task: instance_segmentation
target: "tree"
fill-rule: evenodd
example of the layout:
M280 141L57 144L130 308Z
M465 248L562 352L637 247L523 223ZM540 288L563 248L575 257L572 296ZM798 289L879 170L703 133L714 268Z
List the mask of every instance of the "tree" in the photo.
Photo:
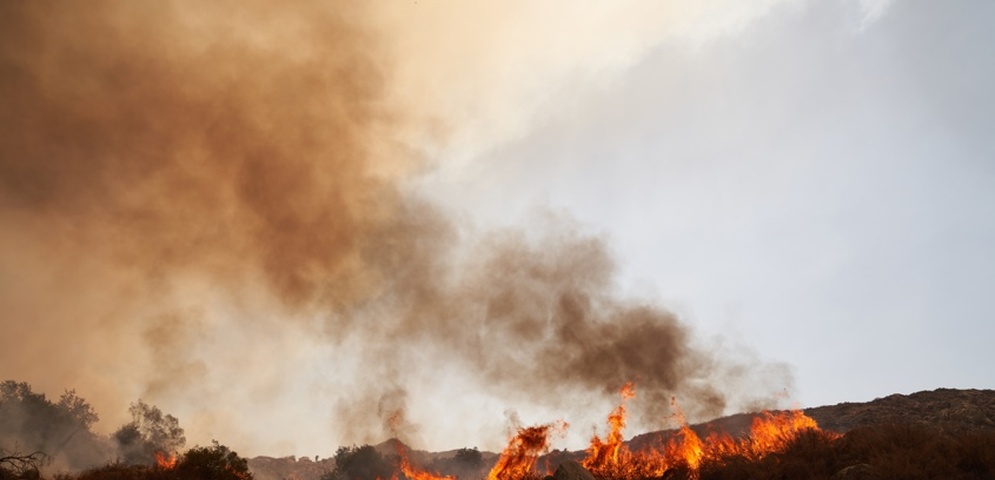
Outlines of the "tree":
M85 429L89 429L93 424L99 420L99 417L91 405L76 394L75 390L66 390L60 398L58 404L58 408L74 423Z
M484 465L481 452L475 447L473 448L462 448L457 451L453 459L459 464L468 468L475 469L481 469Z
M253 476L249 471L247 460L225 446L213 441L212 447L194 447L185 453L174 470L176 478L187 480L252 480Z
M154 464L156 453L175 454L184 446L186 441L184 431L180 426L177 418L169 414L165 414L157 407L148 404L139 399L129 407L129 412L132 416L132 421L118 429L113 435L114 440L119 444L124 463Z
M0 384L0 430L33 450L49 450L50 444L55 432L64 430L64 419L57 406L48 401L44 394L34 393L28 383L9 380Z
M98 416L90 405L73 390L66 390L56 403L48 400L44 394L34 392L28 383L8 380L0 383L0 430L5 440L15 442L28 450L43 452L54 457L58 457L61 463L75 465L86 462L84 451L99 451L97 438L88 429L98 420ZM72 441L73 445L67 446Z

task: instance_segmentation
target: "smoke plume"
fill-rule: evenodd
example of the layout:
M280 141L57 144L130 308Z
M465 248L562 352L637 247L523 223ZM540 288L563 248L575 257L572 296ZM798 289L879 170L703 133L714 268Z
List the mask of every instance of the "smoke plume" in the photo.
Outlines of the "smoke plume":
M532 100L544 78L535 78L516 91L514 69L501 69L497 80L473 73L454 80L452 103L444 104L442 72L458 74L461 60L475 52L414 52L408 38L438 44L412 32L433 32L449 18L440 12L402 27L394 13L370 2L305 3L286 9L269 2L9 2L0 3L0 294L4 329L0 377L26 380L45 391L75 388L101 411L107 432L124 422L127 404L141 396L176 414L193 440L226 439L248 453L298 452L303 446L378 441L390 430L450 447L465 439L443 431L455 421L476 436L464 417L527 404L564 412L591 407L590 394L609 403L623 382L636 381L647 421L664 419L670 395L678 395L687 413L704 417L767 394L745 385L754 362L699 346L687 326L659 306L618 297L614 284L615 263L603 239L552 213L514 229L488 232L420 196L409 182L438 162L416 139L473 152L516 136L535 112L512 108ZM594 57L602 67L625 68L647 49L645 37L619 39L625 58ZM584 53L553 50L550 54L567 56L545 78L566 79ZM496 137L486 137L483 124L459 125L476 113L496 123ZM548 64L540 54L524 64ZM440 410L454 417L436 422Z

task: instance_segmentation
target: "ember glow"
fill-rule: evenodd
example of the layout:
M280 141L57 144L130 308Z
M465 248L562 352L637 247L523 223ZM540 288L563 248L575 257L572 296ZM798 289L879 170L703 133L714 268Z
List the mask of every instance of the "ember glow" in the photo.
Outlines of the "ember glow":
M163 470L171 470L175 468L177 464L178 458L175 454L171 453L160 452L156 452L155 455L156 466Z

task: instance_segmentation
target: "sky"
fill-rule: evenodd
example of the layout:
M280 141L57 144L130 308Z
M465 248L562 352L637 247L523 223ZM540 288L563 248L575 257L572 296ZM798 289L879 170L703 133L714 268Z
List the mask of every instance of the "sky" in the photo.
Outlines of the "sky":
M856 2L791 2L773 7L738 31L694 43L664 42L607 86L575 97L554 117L523 137L488 152L472 164L438 172L426 184L448 202L460 202L478 218L511 223L536 206L568 212L586 228L606 235L624 270L620 280L632 293L657 298L706 335L719 335L791 365L795 380L792 398L805 406L857 401L939 387L993 388L988 366L995 360L986 340L995 334L991 289L995 282L995 144L992 135L995 67L989 6L981 2L895 2L863 5Z
M338 446L400 437L420 449L501 448L510 426L566 420L571 429L554 447L580 449L617 401L616 390L629 380L637 385L629 434L668 427L669 398L675 396L693 421L764 407L817 406L937 388L991 388L995 258L995 41L995 6L985 1L857 0L554 2L306 2L291 10L255 1L192 7L181 2L105 2L73 7L43 2L0 6L0 97L9 105L0 126L0 303L6 331L0 351L0 378L25 381L53 397L72 387L102 414L97 429L110 432L127 420L127 403L141 398L178 417L192 444L218 439L247 455L331 455Z

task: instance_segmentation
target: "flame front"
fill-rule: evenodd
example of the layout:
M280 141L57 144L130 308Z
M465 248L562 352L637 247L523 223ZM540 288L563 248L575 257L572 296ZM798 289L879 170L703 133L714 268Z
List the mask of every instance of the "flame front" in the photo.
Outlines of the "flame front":
M563 421L555 423L522 428L518 428L517 433L509 442L497 462L488 475L487 480L521 480L536 477L535 465L540 455L547 452L549 448L549 437L551 433L564 431L568 425Z
M675 435L663 445L632 453L622 439L626 420L625 402L635 396L634 389L631 383L625 385L620 392L621 402L608 416L609 433L604 441L596 435L592 438L587 457L581 463L599 480L633 480L663 477L668 471L678 468L687 468L689 478L697 478L702 465L708 462L722 464L732 457L740 456L754 461L776 452L782 451L804 432L813 431L831 438L839 438L838 434L820 431L814 420L799 410L780 412L763 411L752 421L749 433L744 438L736 439L725 433L712 433L703 440L688 424L676 401L672 401L674 417L680 425Z
M799 410L793 410L776 414L766 411L762 412L759 416L753 419L749 436L743 444L744 455L752 459L758 459L770 453L783 450L805 430L819 430L816 421Z

